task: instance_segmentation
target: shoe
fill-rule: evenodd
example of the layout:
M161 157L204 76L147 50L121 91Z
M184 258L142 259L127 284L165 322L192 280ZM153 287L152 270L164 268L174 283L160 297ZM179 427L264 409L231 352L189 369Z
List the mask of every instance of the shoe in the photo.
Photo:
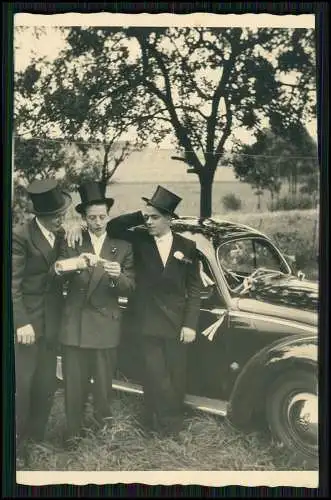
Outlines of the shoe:
M154 414L146 411L144 411L137 417L137 421L139 425L142 429L143 430L147 432L155 432L157 428L156 417Z
M97 432L109 430L113 427L113 416L104 417L102 418L98 418L94 416L92 420L91 430L95 432Z
M159 420L159 433L162 437L169 438L176 440L180 439L179 438L179 435L183 427L183 422L181 418L177 417L173 418L168 418Z

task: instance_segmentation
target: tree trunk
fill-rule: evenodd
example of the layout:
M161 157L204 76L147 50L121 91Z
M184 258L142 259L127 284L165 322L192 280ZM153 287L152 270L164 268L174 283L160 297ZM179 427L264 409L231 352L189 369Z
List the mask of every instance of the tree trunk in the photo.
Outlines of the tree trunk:
M110 150L110 146L108 145L106 146L105 147L104 154L104 158L103 163L101 177L101 181L107 183L108 179L107 172L108 174L108 157Z
M258 193L258 199L257 210L260 211L261 209L261 195L262 194Z
M200 196L200 217L205 218L211 217L212 213L212 196L213 176L212 174L200 176L200 189L201 187Z
M289 176L287 177L288 185L288 193L291 194L291 176Z

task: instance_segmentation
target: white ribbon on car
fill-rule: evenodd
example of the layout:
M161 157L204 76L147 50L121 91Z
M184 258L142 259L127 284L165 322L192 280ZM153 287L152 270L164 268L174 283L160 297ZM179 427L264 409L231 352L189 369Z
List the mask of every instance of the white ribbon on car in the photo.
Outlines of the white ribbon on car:
M211 325L206 329L201 334L207 337L209 341L212 341L216 332L221 324L223 323L225 316L227 311L225 309L220 315L217 320L216 322Z
M203 269L203 265L201 261L199 262L200 268L200 276L204 287L206 288L206 287L214 285L214 281L205 273Z

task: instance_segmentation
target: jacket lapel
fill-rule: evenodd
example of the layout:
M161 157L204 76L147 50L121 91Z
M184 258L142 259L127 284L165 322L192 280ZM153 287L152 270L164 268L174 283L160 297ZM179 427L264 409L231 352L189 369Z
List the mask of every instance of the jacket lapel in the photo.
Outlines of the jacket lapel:
M144 245L143 251L145 255L145 259L150 263L150 267L156 272L161 273L164 271L164 266L157 246L155 240L152 236L148 236Z
M55 251L51 246L44 236L39 228L35 219L33 219L31 226L31 237L34 244L40 251L48 264L51 266Z
M87 301L91 295L98 285L102 277L106 273L101 265L96 265L92 271L87 292L86 299ZM100 257L109 260L116 260L117 249L111 240L106 236L100 253ZM90 243L92 252L94 253L92 243Z
M169 255L167 260L166 265L164 268L164 274L166 275L170 273L174 270L174 272L177 272L178 270L176 263L177 259L174 257L175 251L180 250L185 256L185 252L182 246L177 234L172 232L173 236L173 240Z
M173 232L173 240L169 255L165 266L164 266L155 241L153 237L149 237L143 249L144 254L146 259L150 264L152 270L161 274L161 277L168 274L172 272L172 271L177 272L176 260L177 260L174 256L175 251L180 249L185 255L185 252L182 246L177 234Z

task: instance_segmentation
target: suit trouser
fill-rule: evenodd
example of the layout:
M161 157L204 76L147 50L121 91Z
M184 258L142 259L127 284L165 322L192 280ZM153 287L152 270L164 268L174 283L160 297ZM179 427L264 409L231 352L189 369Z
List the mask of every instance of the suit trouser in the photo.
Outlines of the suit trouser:
M57 352L55 348L47 345L44 338L40 338L34 345L15 344L15 351L16 415L16 425L17 445L20 445L25 438L30 438L39 441L43 440L46 427L53 401L53 397L56 389L56 360Z
M74 437L81 435L85 406L91 388L92 389L94 413L95 419L100 423L106 418L111 416L112 385L112 381L116 365L116 348L100 349L91 349L62 345L63 361L63 372L65 396L65 408L67 424L67 438ZM93 387L90 387L90 380L93 376Z
M176 339L168 339L152 337L146 335L142 339L142 351L144 370L144 378L143 382L145 407L149 418L154 414L158 425L162 428L170 430L178 430L182 422L183 412L183 405L186 387L186 364L187 346Z

